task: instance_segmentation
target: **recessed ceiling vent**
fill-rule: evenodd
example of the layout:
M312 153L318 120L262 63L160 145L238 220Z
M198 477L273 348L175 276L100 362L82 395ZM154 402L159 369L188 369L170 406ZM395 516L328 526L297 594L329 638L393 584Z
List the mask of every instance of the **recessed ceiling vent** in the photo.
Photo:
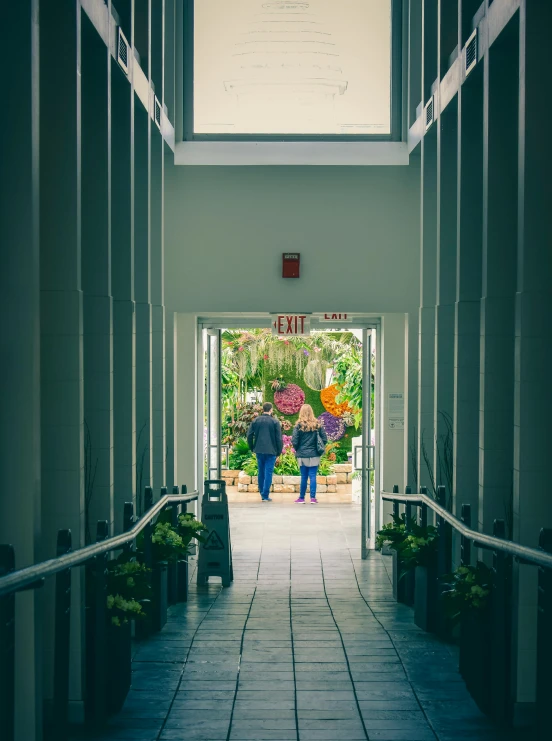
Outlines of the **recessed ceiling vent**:
M154 119L156 124L160 131L161 129L161 106L159 101L156 96L154 99Z
M129 44L120 27L118 28L117 49L117 60L122 69L128 74L128 67L130 51L129 50Z
M465 48L465 74L468 75L476 65L478 60L478 40L477 29L475 29L466 43Z
M425 107L425 126L426 132L430 127L434 120L434 97L432 96L427 103Z

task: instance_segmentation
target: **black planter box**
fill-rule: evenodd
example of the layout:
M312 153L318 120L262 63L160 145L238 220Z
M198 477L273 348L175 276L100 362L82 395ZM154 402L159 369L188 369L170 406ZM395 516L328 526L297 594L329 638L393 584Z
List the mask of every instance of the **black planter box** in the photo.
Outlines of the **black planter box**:
M436 565L428 566L417 566L414 573L415 583L414 618L415 624L423 630L429 632L435 632L437 629L437 617L439 606L439 595Z
M115 714L121 710L131 685L131 632L129 623L117 627L109 623L107 630L107 650L106 673L107 705L108 714Z
M151 624L153 631L159 631L163 628L167 621L168 597L168 565L165 561L154 564L153 573L153 595L151 607Z
M465 681L468 690L483 713L489 713L491 702L492 671L491 662L491 628L489 611L468 610L461 616L460 631L460 651L459 666L460 672Z
M409 604L408 581L408 575L406 575L402 578L400 578L402 570L402 563L397 551L394 548L392 552L393 564L393 596L399 603Z

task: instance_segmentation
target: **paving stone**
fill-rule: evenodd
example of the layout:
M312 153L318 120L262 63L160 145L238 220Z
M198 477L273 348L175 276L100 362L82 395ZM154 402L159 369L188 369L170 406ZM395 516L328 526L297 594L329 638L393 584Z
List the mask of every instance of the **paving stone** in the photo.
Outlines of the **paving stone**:
M198 587L191 583L188 602L171 607L165 629L133 647L132 688L123 709L96 741L331 741L510 741L508 735L500 735L474 705L458 673L456 652L434 636L415 627L411 609L392 600L389 557L374 553L362 562L358 545L359 507L292 508L275 503L271 508L258 504L235 506L231 513L235 581L227 590L216 583ZM190 558L192 578L198 561Z

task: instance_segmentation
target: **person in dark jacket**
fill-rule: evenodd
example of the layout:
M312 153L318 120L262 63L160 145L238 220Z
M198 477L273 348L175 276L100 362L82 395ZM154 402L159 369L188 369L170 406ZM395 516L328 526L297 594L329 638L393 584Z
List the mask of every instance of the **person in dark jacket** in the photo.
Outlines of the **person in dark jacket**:
M266 401L263 405L263 413L252 422L247 433L247 440L249 447L256 455L258 464L258 486L262 501L272 501L269 495L272 482L273 473L277 457L281 454L283 447L282 431L280 422L272 416L272 404Z
M294 503L304 504L307 484L310 479L310 498L311 504L317 504L316 493L316 478L321 457L324 451L322 449L328 442L327 435L323 426L316 418L310 405L304 404L300 410L298 420L292 435L292 445L295 451L301 473L300 496Z

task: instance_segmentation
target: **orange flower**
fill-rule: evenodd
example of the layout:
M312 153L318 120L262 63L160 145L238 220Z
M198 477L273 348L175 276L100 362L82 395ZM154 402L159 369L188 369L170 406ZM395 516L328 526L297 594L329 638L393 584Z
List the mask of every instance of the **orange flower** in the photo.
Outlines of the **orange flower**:
M320 392L321 401L326 411L336 417L341 417L343 413L351 410L347 402L339 404L335 400L338 393L338 389L335 385L331 385Z

